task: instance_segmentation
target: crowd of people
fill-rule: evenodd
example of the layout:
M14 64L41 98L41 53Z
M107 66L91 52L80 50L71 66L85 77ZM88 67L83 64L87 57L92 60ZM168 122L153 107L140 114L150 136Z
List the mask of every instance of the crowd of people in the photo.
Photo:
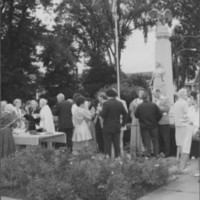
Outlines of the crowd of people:
M15 149L14 141L12 137L12 130L17 127L21 129L25 129L33 133L40 131L51 132L59 131L65 133L67 142L66 146L69 151L76 154L90 148L96 151L109 156L120 157L123 153L123 137L129 114L132 119L131 129L130 148L131 154L148 157L152 156L159 157L166 157L170 156L170 126L174 121L175 131L175 138L177 149L177 159L180 163L180 169L185 170L190 153L193 137L199 129L199 94L192 92L189 97L186 89L182 89L177 92L177 101L172 105L168 98L162 95L161 91L157 88L152 91L152 100L151 102L148 93L141 88L138 93L138 97L131 102L128 109L125 101L117 97L117 91L112 88L97 93L98 102L95 106L91 100L78 93L74 94L72 99L65 99L64 94L60 93L57 96L57 102L53 107L49 107L47 99L42 98L38 101L34 100L29 101L23 106L21 99L15 99L12 104L2 101L1 102L1 158L14 153ZM56 143L54 148L58 148L64 145ZM56 123L54 115L57 116L58 120Z
M132 118L131 139L130 141L131 151L137 154L142 154L146 152L146 156L151 156L153 153L155 157L156 156L168 157L170 154L171 145L170 142L170 126L173 125L175 126L175 140L177 149L177 153L176 158L178 162L180 171L187 170L187 165L189 158L191 154L191 149L195 148L196 154L195 154L198 158L200 149L199 141L193 141L193 139L196 135L199 139L199 114L199 107L200 101L198 92L193 91L188 95L187 90L183 88L178 91L176 95L175 104L170 103L169 99L163 95L160 90L156 88L152 92L152 102L148 101L148 96L144 90L140 90L138 94L138 98L134 99L131 103L129 107L130 113Z

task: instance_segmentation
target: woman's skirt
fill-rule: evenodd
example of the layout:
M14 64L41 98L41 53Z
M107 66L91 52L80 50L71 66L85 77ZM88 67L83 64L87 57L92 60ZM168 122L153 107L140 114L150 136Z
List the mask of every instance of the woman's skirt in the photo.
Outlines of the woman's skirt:
M139 123L135 123L133 124L132 122L131 129L131 134L130 145L130 149L131 153L139 154L139 155L143 153L145 151L144 146L142 141L142 137L141 136Z
M175 132L176 146L181 146L182 147L184 143L186 136L186 126L176 126L175 128Z
M4 128L6 129L1 129L0 132L0 154L1 158L7 157L15 153L15 145L12 133L12 129L10 128Z

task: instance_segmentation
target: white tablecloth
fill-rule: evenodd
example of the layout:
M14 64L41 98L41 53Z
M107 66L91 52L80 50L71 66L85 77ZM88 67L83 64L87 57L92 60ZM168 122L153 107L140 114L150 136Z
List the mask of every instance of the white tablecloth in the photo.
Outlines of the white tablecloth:
M46 134L45 132L39 133L37 134L39 135L32 135L28 132L21 132L23 133L13 134L14 140L16 145L39 145L41 141L42 142L53 142L66 143L66 137L65 133L61 132L56 132L52 134Z

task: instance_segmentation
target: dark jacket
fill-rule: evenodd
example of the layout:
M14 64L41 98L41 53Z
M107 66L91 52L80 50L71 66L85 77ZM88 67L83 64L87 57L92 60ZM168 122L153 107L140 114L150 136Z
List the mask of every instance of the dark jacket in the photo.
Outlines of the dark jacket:
M128 116L128 114L125 109L122 103L116 99L114 98L112 98L104 102L103 106L102 111L100 114L100 115L103 119L103 131L106 132L119 132L122 126L125 126ZM122 120L122 124L120 124L120 118L121 114L123 118Z
M39 125L40 119L41 118L36 118L36 119L32 116L35 114L39 114L40 110L38 107L34 112L32 109L29 109L29 114L24 115L24 117L27 121L28 119L29 124L28 122L28 128L29 132L31 130L36 130L36 125Z
M145 127L150 129L154 129L154 128L158 127L158 123L162 117L162 113L158 106L156 104L149 101L144 101L144 102L140 104L137 108L135 112L135 117L139 119L140 126Z
M72 115L71 111L72 103L68 102L67 100L63 100L63 101L57 103L54 108L53 110L53 114L57 116L58 116L58 129L61 130L65 129L69 129L73 128L72 119Z

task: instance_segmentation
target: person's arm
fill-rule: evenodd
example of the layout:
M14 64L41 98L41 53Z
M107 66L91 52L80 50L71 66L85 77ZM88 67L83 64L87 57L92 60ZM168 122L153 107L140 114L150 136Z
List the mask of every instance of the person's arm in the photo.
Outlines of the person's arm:
M134 113L135 117L135 118L139 118L139 106L138 106L135 111Z
M130 103L129 108L129 109L131 116L135 114L134 113L137 107L136 104L136 100L134 100Z
M58 104L57 102L56 104L52 110L53 115L57 116L59 111Z
M162 103L159 107L162 112L169 112L170 108L170 102L168 98L165 98Z
M82 113L85 119L90 120L92 119L92 116L89 110L84 109L84 111Z
M107 116L107 102L105 102L102 107L102 109L99 114L103 119Z
M159 107L155 104L154 103L156 112L156 117L157 121L160 121L162 117L162 113Z
M128 119L128 113L123 104L122 105L122 127L125 126Z
M92 118L95 116L96 112L95 108L93 106L90 110L90 112L92 116Z

